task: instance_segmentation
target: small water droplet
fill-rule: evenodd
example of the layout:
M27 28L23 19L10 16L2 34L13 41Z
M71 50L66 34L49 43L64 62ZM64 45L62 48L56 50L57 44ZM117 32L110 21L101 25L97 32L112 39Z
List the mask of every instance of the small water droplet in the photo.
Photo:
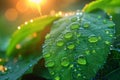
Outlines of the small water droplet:
M67 32L64 36L66 39L70 39L73 35L71 32Z
M79 29L80 25L78 23L74 23L70 25L70 27L72 30L77 29Z
M84 56L82 55L81 54L78 58L77 63L81 65L86 65L87 63L87 62Z
M45 40L46 39L50 38L50 34L48 34L45 36Z
M69 49L74 49L75 47L75 45L73 44L71 44L66 47Z
M96 50L92 50L92 53L96 53Z
M90 27L90 24L88 22L83 24L85 25L82 27L86 28Z
M103 23L106 24L107 22L107 20L103 20Z
M56 74L52 71L49 73L52 75Z
M92 35L88 37L88 41L92 43L94 43L98 41L98 38L94 35Z
M57 46L61 47L62 45L63 47L64 43L63 41L58 41L57 44Z
M81 35L81 33L78 33L77 35L78 39Z
M87 50L84 52L88 55L91 53L89 52L91 51Z
M104 32L107 34L111 33L107 30Z
M62 58L61 63L62 66L67 67L69 65L69 61L67 57L63 57L65 58Z
M17 27L19 31L21 28L20 26Z
M81 76L80 72L78 75L77 73L77 77L80 77Z
M103 17L99 15L98 18L99 19L101 19Z
M55 65L54 61L50 61L46 62L46 67L53 67Z
M76 22L77 21L77 17L73 17L71 20L72 22Z
M25 22L25 25L29 24L27 23L29 22Z
M73 68L74 65L72 63L69 67L69 68Z
M55 80L60 80L60 78L61 77L57 76L56 75Z
M115 24L111 24L107 27L111 28L114 28Z
M50 57L50 53L47 53L43 54L44 58L46 58Z
M110 45L110 42L109 41L105 41L105 44Z

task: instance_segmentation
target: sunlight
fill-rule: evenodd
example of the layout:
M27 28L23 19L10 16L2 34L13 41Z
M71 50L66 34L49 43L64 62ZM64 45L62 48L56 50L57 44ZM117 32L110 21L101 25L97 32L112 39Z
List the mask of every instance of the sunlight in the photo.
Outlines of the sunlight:
M40 4L42 1L43 0L30 0L31 3Z

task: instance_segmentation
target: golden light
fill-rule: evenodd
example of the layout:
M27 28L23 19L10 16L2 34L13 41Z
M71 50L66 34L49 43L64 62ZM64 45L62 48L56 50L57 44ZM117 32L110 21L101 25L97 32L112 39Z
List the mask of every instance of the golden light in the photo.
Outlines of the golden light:
M31 3L40 4L42 1L43 0L30 0Z
M29 2L29 6L30 4L31 8L33 8L37 9L40 15L42 15L41 10L41 6L47 1L45 0L28 0Z

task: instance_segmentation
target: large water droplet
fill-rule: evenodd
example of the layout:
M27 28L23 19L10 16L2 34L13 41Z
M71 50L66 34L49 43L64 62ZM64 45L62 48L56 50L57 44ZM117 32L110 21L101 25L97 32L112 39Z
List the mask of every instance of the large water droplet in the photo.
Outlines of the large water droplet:
M44 58L46 58L50 57L50 53L47 53L43 54Z
M69 65L69 61L67 57L63 57L65 58L62 58L61 63L62 66L67 67Z
M58 45L59 47L64 45L64 42L62 41L58 41L57 43L57 47Z
M68 32L63 36L67 39L68 39L72 37L74 35L70 32Z
M60 80L60 78L61 77L57 76L56 75L55 80Z
M96 35L92 35L88 37L88 41L92 43L94 43L98 41L98 37L94 36Z
M86 58L82 55L78 57L77 63L81 65L86 65L87 63Z
M54 61L49 61L46 63L46 67L53 67L55 65Z
M79 29L80 26L79 23L74 23L70 25L70 27L72 30L77 29Z
M74 49L75 47L75 45L73 44L71 44L66 47L69 49Z
M83 24L85 25L82 27L86 28L90 27L90 24L88 22Z

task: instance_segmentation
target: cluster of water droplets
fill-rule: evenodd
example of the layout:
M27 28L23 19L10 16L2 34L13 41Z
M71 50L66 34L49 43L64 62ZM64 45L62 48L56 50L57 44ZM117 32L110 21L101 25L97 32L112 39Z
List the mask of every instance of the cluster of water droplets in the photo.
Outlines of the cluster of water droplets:
M59 24L60 22L61 21L57 21L54 25L58 25L59 28L59 26L65 29L62 30L61 28L61 32L57 32L56 30L56 34L52 34L52 32L47 35L46 38L47 39L46 42L48 45L46 49L46 51L49 53L44 53L44 51L43 52L44 54L43 55L46 60L47 60L45 65L51 70L57 67L58 66L64 68L62 69L66 68L66 67L71 69L73 73L73 77L74 76L78 79L86 79L87 75L85 74L79 73L82 71L83 73L81 66L86 66L86 68L88 63L89 65L89 62L87 58L87 56L91 55L95 55L95 56L100 54L100 52L97 52L101 49L96 46L101 44L104 45L111 45L111 40L113 36L113 32L114 24L110 21L106 19L99 15L100 16L95 16L94 19L98 19L102 25L98 25L97 23L99 22L95 21L93 22L88 20L87 21L86 15L87 15L86 13L84 17L84 13L80 11L77 11L77 12L70 15L67 15L68 18L66 19L62 19L64 20L63 23ZM56 76L55 79L56 80L60 80L62 74L61 74L57 76L55 75L58 72L54 70L50 74ZM87 45L86 48L87 49L81 49L83 45L83 48L84 48L84 45L85 44ZM99 27L104 30L100 30L100 31L104 31L100 33L99 34ZM62 55L63 55L63 57L61 58L57 58ZM65 51L65 54L62 54L61 49L64 53ZM97 30L98 32L94 32L92 31ZM62 25L64 24L67 24L67 26ZM54 39L54 42L50 40ZM96 72L96 70L93 70L93 72ZM59 71L60 74L63 71ZM91 18L91 16L88 17ZM46 45L45 43L44 47ZM73 56L77 55L76 56L76 57ZM55 58L55 59L52 58L56 57ZM106 37L105 39L103 38ZM101 40L104 39L103 41ZM52 51L53 53L50 52ZM52 56L55 55L57 56ZM67 56L64 55L69 55ZM97 28L96 26L97 24ZM84 44L82 43L84 42ZM78 48L79 46L79 50ZM110 19L111 21L111 18ZM52 45L49 45L50 44ZM71 60L72 59L74 60Z

